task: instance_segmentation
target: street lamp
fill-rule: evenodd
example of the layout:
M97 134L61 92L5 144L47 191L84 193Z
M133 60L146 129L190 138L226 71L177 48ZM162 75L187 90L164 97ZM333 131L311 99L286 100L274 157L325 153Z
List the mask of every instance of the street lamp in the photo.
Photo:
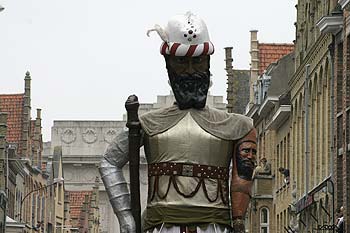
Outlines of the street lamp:
M64 178L62 177L58 178L55 178L53 183L42 187L31 191L24 196L21 201L20 208L20 222L22 222L22 210L23 204L26 198L32 194L32 193L45 189L49 187L63 182L64 180Z

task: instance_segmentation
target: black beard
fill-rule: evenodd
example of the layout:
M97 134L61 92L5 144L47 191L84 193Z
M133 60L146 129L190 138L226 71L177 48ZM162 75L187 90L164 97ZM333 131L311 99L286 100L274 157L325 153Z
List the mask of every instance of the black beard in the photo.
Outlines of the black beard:
M187 73L183 74L178 74L174 71L168 68L168 75L173 92L178 106L181 110L186 109L193 108L200 109L205 107L207 95L210 84L210 73L208 69L206 72L196 72L191 74Z
M237 155L236 159L238 176L243 179L250 181L252 180L253 173L255 168L255 166L254 162L250 159L241 157L240 155Z

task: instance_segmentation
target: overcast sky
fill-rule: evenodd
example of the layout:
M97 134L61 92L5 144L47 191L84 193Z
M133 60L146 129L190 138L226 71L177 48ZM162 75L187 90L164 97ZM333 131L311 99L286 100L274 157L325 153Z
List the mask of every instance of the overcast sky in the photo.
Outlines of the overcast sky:
M213 1L175 0L171 1L159 0L152 1L84 0L0 0L0 4L6 8L0 15L0 93L24 93L24 77L27 70L32 74L32 117L35 118L35 108L42 108L44 142L50 140L50 130L54 120L121 120L124 112L124 102L129 94L137 94L141 102L155 103L156 96L169 94L170 88L167 83L167 76L163 59L159 52L161 41L157 34L153 33L149 39L145 32L156 24L165 25L171 16L190 11L202 17L207 24L211 38L216 50L211 59L211 70L214 84L210 94L226 96L226 84L224 47L233 46L234 69L249 69L250 56L249 52L250 30L257 29L259 42L290 43L294 40L296 15L295 0L259 0L241 1L229 0Z

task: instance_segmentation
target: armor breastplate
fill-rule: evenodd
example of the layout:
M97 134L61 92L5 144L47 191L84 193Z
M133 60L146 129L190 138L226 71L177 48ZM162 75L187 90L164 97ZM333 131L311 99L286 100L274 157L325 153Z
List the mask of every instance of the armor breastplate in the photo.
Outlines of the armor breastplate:
M151 137L146 135L144 142L146 156L148 164L169 163L181 163L186 164L207 165L214 170L218 167L224 167L228 170L232 156L233 143L216 137L203 130L192 118L188 113L177 125L164 132ZM228 180L212 179L214 178L184 176L180 174L173 175L168 175L149 176L149 184L148 207L163 205L190 206L211 207L228 209Z

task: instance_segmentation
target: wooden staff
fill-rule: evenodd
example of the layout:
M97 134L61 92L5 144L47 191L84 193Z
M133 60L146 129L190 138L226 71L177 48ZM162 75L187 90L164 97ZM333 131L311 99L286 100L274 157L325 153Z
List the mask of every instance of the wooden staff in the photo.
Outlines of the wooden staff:
M130 183L131 203L132 213L135 221L136 227L136 233L141 233L141 216L140 193L139 168L140 160L140 142L141 136L140 131L141 127L138 116L138 112L139 104L138 99L136 95L132 95L128 97L125 106L127 113L127 123L126 125L129 129L129 137L128 135L129 143L129 161Z

